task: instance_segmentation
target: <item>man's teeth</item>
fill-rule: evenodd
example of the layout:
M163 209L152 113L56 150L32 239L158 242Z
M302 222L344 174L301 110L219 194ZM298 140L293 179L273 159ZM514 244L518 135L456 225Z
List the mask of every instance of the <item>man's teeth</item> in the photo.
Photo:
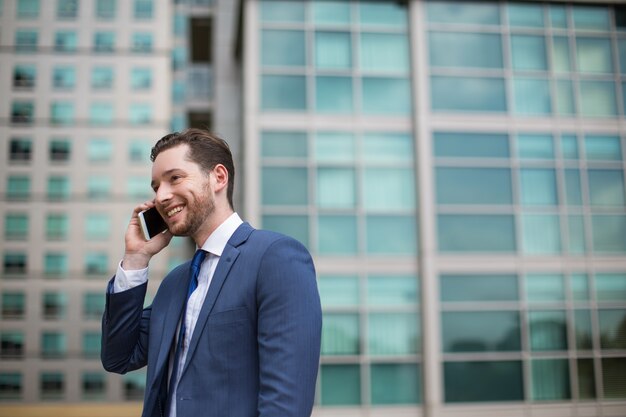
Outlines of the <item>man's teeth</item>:
M182 211L183 207L177 207L171 210L166 213L168 217L170 217L179 212Z

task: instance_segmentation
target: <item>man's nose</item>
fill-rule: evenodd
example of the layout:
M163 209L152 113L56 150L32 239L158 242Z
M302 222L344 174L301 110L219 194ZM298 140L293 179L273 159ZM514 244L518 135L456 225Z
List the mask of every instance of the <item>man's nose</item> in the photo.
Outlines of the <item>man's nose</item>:
M155 198L155 202L162 204L170 199L171 199L171 191L170 187L165 184L161 184L158 188L156 192Z

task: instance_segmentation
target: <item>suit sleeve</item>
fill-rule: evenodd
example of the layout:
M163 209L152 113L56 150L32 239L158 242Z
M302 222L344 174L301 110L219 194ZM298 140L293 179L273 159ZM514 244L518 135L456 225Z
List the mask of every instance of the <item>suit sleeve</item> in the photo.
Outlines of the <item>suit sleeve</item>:
M147 288L147 283L119 293L112 293L113 282L111 280L106 296L106 303L102 321L101 359L104 369L108 371L122 374L145 366L147 362L147 351L151 308L142 308Z
M263 257L257 279L258 331L260 384L258 403L260 417L297 417L309 416L312 411L320 353L322 315L313 262L307 250L297 241L285 237L275 242L268 248Z

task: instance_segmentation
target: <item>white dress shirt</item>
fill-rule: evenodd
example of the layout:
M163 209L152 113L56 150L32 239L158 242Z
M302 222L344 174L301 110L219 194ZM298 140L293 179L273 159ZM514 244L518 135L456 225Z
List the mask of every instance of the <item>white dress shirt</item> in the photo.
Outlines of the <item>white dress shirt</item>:
M176 387L186 359L188 348L193 332L217 265L219 260L228 241L235 231L243 222L237 213L232 213L207 239L201 247L208 253L201 266L198 278L198 286L188 299L186 311L184 317L186 331L184 337L178 368L178 373L176 377L171 397L176 398ZM147 282L148 278L148 268L125 271L120 263L115 277L113 289L115 293L130 289ZM168 417L176 417L175 400L171 400ZM168 380L173 368L173 349L170 358Z

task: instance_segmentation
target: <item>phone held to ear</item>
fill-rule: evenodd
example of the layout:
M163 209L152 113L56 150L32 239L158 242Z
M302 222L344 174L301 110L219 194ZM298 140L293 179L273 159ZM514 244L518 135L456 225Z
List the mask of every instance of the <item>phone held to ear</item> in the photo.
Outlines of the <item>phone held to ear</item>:
M155 236L167 230L167 225L155 207L140 212L138 216L140 221L141 226L144 236L147 241L151 239Z

